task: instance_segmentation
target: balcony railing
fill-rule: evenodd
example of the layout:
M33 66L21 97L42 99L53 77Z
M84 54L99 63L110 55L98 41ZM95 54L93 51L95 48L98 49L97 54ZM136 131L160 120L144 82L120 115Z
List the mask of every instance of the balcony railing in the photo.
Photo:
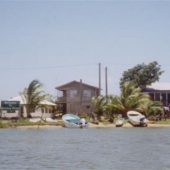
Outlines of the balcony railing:
M74 102L80 102L81 99L82 101L83 102L90 102L92 97L84 97L80 98L80 96L71 97L67 97L63 96L62 97L58 97L58 100L56 100L60 103Z
M61 103L65 103L67 101L66 98L67 97L61 96L63 97L58 97L57 102Z

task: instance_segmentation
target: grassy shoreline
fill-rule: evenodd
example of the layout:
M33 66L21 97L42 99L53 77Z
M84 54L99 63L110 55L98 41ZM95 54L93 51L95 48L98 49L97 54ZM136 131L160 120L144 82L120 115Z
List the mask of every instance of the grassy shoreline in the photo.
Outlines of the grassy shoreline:
M0 120L0 128L29 128L46 127L58 127L56 128L64 127L64 124L62 120L58 120L55 122L47 122L43 121L39 122L31 122L27 119L19 119L17 120ZM168 120L163 120L156 122L149 122L148 127L170 127L170 119L166 119ZM89 127L92 128L115 128L115 124L111 123L105 123L99 122L99 124L89 123ZM133 126L127 122L123 125L123 128L132 128Z
M43 121L37 122L30 122L29 119L20 119L16 120L0 120L0 128L10 128L25 127L33 127L37 126L35 127L41 126L39 127L45 126L43 127L48 126L62 126L60 127L64 126L63 121L59 120L56 122L47 122Z

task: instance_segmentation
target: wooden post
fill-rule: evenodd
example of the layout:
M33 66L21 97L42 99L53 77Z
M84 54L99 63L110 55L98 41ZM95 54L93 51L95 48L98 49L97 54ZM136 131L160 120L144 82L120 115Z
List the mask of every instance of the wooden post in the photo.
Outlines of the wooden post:
M107 67L105 67L105 89L106 87L105 91L106 89L105 94L107 98L108 96L108 84L107 71Z
M101 63L99 63L99 97L101 94Z
M80 96L80 103L79 110L79 114L81 114L82 110L82 101L83 95L83 91L82 87L83 89L82 84L82 79L80 79L80 92L79 90Z

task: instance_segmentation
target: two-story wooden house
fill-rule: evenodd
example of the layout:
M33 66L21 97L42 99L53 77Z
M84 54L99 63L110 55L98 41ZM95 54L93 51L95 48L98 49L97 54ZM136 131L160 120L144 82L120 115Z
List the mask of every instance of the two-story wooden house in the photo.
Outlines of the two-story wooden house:
M73 81L63 85L56 87L56 88L58 91L58 97L57 104L60 108L60 111L64 113L68 113L69 112L77 114L87 113L90 114L93 110L91 102L92 97L100 95L99 94L99 88L94 86L83 83L80 79L80 82L76 81Z

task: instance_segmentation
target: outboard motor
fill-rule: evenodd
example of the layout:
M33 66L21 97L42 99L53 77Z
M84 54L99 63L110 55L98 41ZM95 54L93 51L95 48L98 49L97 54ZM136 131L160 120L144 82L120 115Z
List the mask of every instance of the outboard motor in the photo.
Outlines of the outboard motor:
M86 127L87 123L85 119L83 118L81 118L80 121L82 127Z

